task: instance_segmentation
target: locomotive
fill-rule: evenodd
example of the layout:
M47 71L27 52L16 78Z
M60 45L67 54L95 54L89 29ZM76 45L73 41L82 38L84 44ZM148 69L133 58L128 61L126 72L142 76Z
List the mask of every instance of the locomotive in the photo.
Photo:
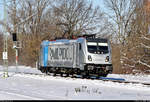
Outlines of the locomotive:
M76 74L77 75L81 75L85 77L94 75L97 76L101 76L105 77L110 73L112 73L113 69L112 65L111 52L111 45L109 40L108 39L100 38L93 38L79 37L79 38L68 40L70 39L60 39L52 41L48 41L46 40L41 43L40 48L40 52L38 64L38 69L43 73L47 73L62 74L60 75L66 74L67 76Z

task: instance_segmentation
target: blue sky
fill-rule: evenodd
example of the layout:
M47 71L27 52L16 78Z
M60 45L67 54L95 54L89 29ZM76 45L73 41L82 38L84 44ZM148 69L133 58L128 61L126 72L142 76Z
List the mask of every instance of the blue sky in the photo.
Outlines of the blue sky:
M0 0L0 19L4 18L2 17L3 15L3 2L4 1Z
M105 0L92 0L95 6L99 6L104 7L103 2Z

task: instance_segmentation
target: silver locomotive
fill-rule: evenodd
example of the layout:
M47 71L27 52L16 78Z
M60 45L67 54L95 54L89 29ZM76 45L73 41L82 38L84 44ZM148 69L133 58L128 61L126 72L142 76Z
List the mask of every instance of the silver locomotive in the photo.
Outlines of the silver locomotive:
M43 41L41 45L39 61L38 69L42 71L43 73L47 73L62 74L60 75L66 74L67 76L71 74L71 75L76 74L86 76L96 75L97 76L102 76L106 77L108 75L106 74L112 73L113 69L112 65L111 52L111 47L110 42L108 39L96 38L87 38L81 37L79 38L70 40L64 39L52 41Z

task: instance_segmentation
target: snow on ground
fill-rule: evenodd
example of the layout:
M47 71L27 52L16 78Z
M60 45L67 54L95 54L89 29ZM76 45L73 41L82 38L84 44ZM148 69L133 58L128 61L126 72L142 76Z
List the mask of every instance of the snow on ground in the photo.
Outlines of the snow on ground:
M0 66L0 100L150 100L150 86L143 85L141 84L121 83L112 82L97 80L84 79L66 78L58 76L55 77L51 76L39 75L35 75L23 74L26 73L32 73L43 74L35 68L32 68L24 66L19 66L17 70L17 71L22 73L14 73L16 70L15 66L9 66L8 68L9 72L9 77L7 78L3 78L3 66ZM125 75L113 74L109 74L108 77L123 78L130 81L149 82L150 84L150 75Z

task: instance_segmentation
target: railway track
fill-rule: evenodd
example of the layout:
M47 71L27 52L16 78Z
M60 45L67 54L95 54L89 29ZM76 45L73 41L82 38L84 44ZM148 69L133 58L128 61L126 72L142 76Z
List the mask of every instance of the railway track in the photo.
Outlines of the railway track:
M72 75L68 77L73 78L77 78L91 80L96 80L109 81L119 83L129 83L136 84L140 84L150 87L150 83L146 82L142 82L132 81L128 81L122 78L118 78L104 77L99 77L93 76L86 78L82 77L84 76L78 75ZM19 72L19 71L14 73L14 71L9 71L15 74L9 75L10 77L17 74L23 74L30 75L34 75L43 76L41 77L46 76L52 76L56 77L54 75L50 73L48 74L43 73L39 73L25 72ZM61 76L60 74L56 74L56 76L66 77L67 79L67 76ZM1 78L3 74L0 74Z
M125 83L129 84L127 83L136 84L140 84L144 85L148 87L150 87L150 83L141 82L131 81L126 81L126 80L122 78L118 78L104 77L97 77L93 76L86 78L84 78L80 75L73 75L68 77L72 78L76 78L79 79L79 78L83 79L92 80L96 80L109 81L119 83ZM47 74L43 73L42 74L36 73L22 72L16 72L19 74L35 75L42 76L42 77L45 76L54 76L55 78L55 76L51 74ZM62 76L58 74L56 74L56 76L60 76L65 78L66 77L67 79L67 76Z

